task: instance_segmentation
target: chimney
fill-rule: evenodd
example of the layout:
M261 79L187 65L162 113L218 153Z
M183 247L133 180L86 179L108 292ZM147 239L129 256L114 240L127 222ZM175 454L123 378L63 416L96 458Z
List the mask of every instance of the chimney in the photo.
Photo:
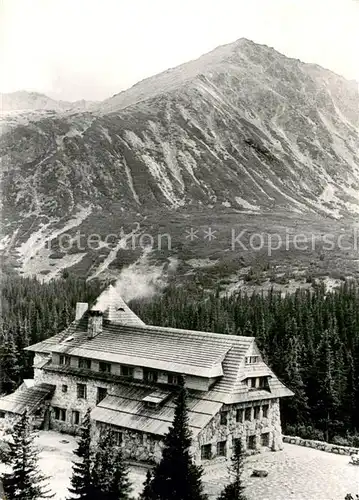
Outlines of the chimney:
M88 338L93 338L95 337L102 332L103 322L103 312L99 310L90 310L89 312L88 323Z
M88 303L78 302L76 304L76 313L75 320L80 320L88 308Z

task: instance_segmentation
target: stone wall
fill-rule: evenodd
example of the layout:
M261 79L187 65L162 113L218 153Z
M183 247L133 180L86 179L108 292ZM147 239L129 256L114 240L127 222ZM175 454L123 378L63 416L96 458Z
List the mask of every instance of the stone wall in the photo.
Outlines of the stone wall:
M344 455L359 454L359 448L337 445L328 443L320 441L305 439L299 437L289 436L283 436L283 441L286 443L309 447L323 451Z
M217 458L217 442L226 441L225 457L221 456L221 460L232 456L233 443L235 439L241 438L245 450L249 453L257 453L265 449L278 450L282 449L282 439L279 403L279 399L273 399L224 406L223 410L227 411L227 425L221 424L221 415L217 414L193 440L192 453L196 462L202 462L201 455L201 446L207 444L211 445L212 458ZM49 426L53 429L75 435L79 430L82 419L87 410L95 407L97 403L98 387L105 388L109 394L117 384L113 382L109 382L92 379L84 379L74 375L38 370L36 378L36 383L45 382L56 386L51 402L51 409L49 417ZM117 429L123 435L123 452L127 459L151 462L156 461L160 458L163 444L159 437L125 429ZM85 384L87 390L86 399L78 399L77 394L77 384ZM56 418L54 407L66 410L65 418ZM236 416L238 408L243 410L243 421L237 423ZM251 420L245 420L244 415L246 408L251 408ZM74 412L80 412L80 424L74 424ZM267 418L263 414L262 405L269 405ZM252 436L252 449L248 450L247 439ZM268 441L265 446L262 440L266 433ZM255 408L259 408L255 419ZM67 386L66 390L62 386Z
M36 383L44 382L55 385L56 387L51 400L50 427L52 429L71 434L76 434L79 429L79 425L75 425L73 421L73 411L78 411L80 414L80 423L87 410L95 407L97 403L97 387L106 388L109 393L115 384L103 381L96 381L89 379L84 380L83 378L54 372L47 372L40 370L37 377ZM57 407L66 410L66 417L65 421L55 419L55 413L52 407ZM77 396L77 384L85 384L87 389L86 399L79 399ZM66 392L63 392L62 386L67 386Z
M192 451L194 458L197 463L201 462L201 446L209 444L211 445L212 458L220 458L217 454L217 442L226 441L226 458L230 458L232 454L234 440L241 438L244 449L250 454L255 453L269 449L276 451L282 449L282 440L279 401L278 398L273 400L255 401L251 403L244 403L225 406L223 409L228 410L227 419L227 425L222 425L220 414L217 414L203 430L202 430L194 441ZM252 408L251 413L252 419L249 421L236 422L237 409L242 409L244 414L246 408ZM269 435L268 446L261 446L261 436L267 432ZM249 450L247 440L250 436L254 436L255 446L253 450ZM267 418L263 417L262 405L269 404L269 409ZM258 418L254 419L254 407L260 407Z
M127 460L137 462L158 463L161 459L163 447L163 440L157 436L119 427L113 426L111 428L115 431L120 432L122 436L122 442L121 446L124 458ZM106 424L98 423L93 428L93 436L95 442L99 437L100 430L110 428Z
M97 403L97 387L106 388L109 394L116 385L116 383L86 379L70 375L53 372L46 372L41 370L38 375L37 382L44 382L52 384L56 386L51 402L51 406L61 408L66 410L66 417L65 421L55 419L55 411L51 408L50 419L50 428L62 432L70 434L74 434L78 433L80 426L73 424L72 411L80 411L80 422L87 410L95 407ZM121 428L115 426L112 428L122 434L122 448L124 456L127 460L152 463L156 462L161 458L163 443L157 436ZM77 383L83 384L86 384L87 392L86 399L77 399ZM97 424L93 425L93 437L95 441L98 439L100 429L107 424ZM63 393L62 388L63 384L67 386L67 391Z

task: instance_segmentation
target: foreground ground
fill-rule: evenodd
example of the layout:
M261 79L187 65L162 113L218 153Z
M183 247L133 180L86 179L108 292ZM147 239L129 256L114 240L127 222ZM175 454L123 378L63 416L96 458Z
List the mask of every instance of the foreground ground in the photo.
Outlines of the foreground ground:
M246 468L244 476L246 481L248 500L343 500L347 492L359 493L359 467L349 465L349 457L327 453L312 449L285 444L283 452L270 452L250 457L246 461ZM51 487L56 496L54 500L65 500L71 471L72 452L76 445L75 439L71 436L50 431L39 433L37 443L41 451L41 458L40 465L45 474L51 477ZM206 490L210 496L210 500L214 500L227 480L227 463L213 463L205 468L203 477ZM133 492L135 496L141 491L143 482L145 478L146 469L141 467L131 467L130 477L134 487ZM254 468L260 468L268 471L268 476L264 478L251 478L250 474Z

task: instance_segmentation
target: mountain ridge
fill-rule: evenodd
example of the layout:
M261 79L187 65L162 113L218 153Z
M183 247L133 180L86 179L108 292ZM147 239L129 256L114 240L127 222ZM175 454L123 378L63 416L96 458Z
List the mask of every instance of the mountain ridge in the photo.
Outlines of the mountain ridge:
M5 93L1 93L1 107L0 112L22 111L33 110L31 111L42 110L67 111L70 110L86 110L91 108L96 105L96 101L87 101L83 99L71 102L69 101L57 100L50 97L45 94L32 91L20 90L15 92Z

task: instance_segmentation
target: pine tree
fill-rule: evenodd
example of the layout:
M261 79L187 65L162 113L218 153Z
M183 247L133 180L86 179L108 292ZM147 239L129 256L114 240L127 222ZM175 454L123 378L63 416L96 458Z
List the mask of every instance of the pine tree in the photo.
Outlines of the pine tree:
M126 500L130 499L131 485L128 478L128 469L124 462L122 454L121 448L115 446L114 436L112 430L106 430L101 433L97 447L97 451L94 458L92 472L92 481L96 495L96 499L117 500Z
M323 338L318 350L317 372L320 380L318 395L317 411L320 418L320 422L325 431L325 438L327 442L329 441L331 428L331 420L334 416L338 406L338 396L334 378L334 355L331 344L331 330L326 330L323 335Z
M143 486L144 486L143 490L139 498L139 500L153 500L154 498L154 494L152 486L152 474L150 470L148 470L146 475L146 479Z
M73 469L69 491L71 495L68 500L95 500L95 496L91 472L92 459L91 454L91 431L90 410L88 410L85 416L82 424L79 443L77 448L73 453L80 459L73 462Z
M110 479L108 491L109 493L108 500L128 500L131 498L130 494L132 489L131 484L128 478L128 468L124 461L122 452L121 448L115 448L115 452L113 456L113 471L112 475Z
M1 375L3 390L7 393L13 392L19 384L20 376L20 369L18 361L19 355L14 339L13 333L10 329L4 336L1 352L2 362L1 361L2 366Z
M191 437L188 424L187 405L187 392L184 385L184 379L180 376L179 391L176 400L175 414L173 423L164 439L164 447L160 463L156 466L152 483L153 493L154 500L206 500L207 496L203 492L203 486L201 481L202 469L194 464L189 450L191 445Z
M232 477L233 477L233 481L226 486L218 498L218 500L248 500L244 493L245 488L244 487L242 481L243 466L244 458L241 440L237 439L234 444L234 452L232 458L232 463L230 472Z
M41 472L38 465L38 453L33 443L35 435L32 431L27 411L25 411L19 420L15 423L13 433L13 443L10 443L10 454L8 464L12 472L4 474L2 478L5 493L8 499L15 500L35 500L49 498L54 496L47 487L46 482L47 478Z

